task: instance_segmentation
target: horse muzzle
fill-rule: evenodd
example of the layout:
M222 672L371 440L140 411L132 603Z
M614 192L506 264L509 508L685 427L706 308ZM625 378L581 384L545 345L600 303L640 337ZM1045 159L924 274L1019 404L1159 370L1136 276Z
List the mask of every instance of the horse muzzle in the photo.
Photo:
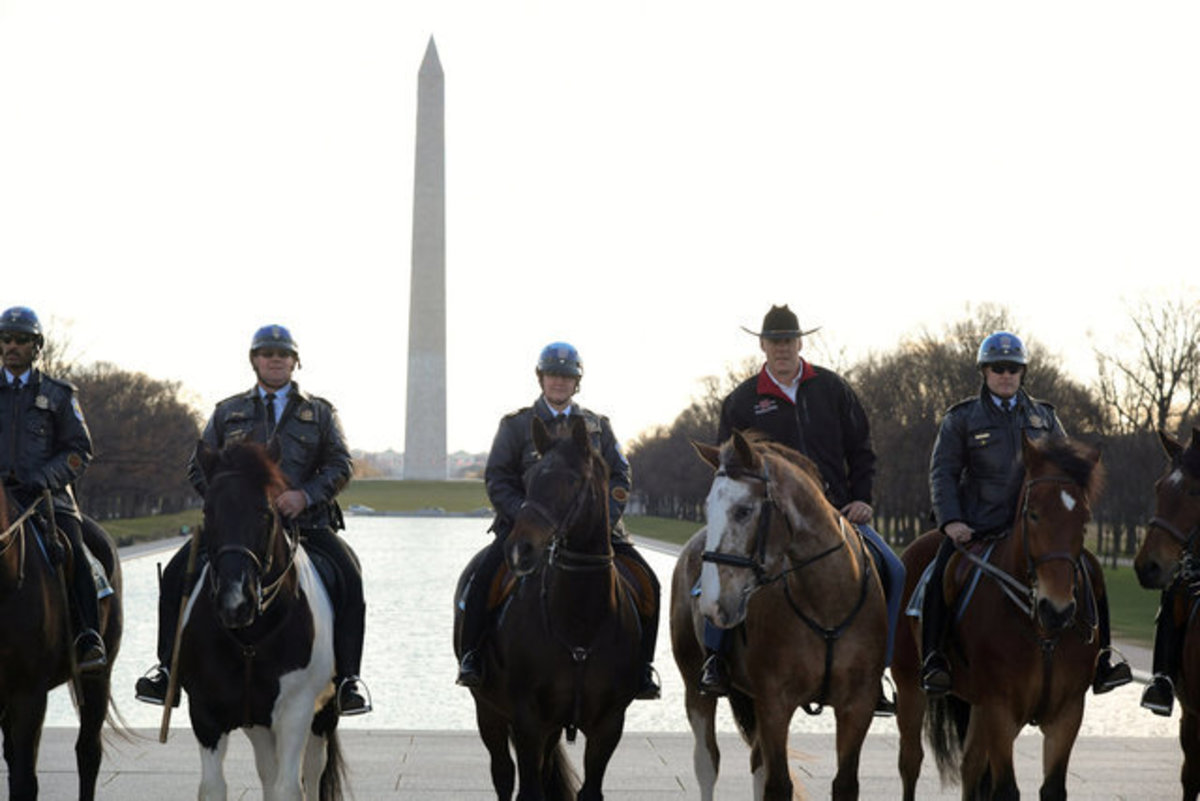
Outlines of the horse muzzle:
M537 567L541 558L541 550L534 547L532 543L525 540L520 540L510 537L510 542L505 550L505 554L509 567L515 575L522 577L532 573Z
M1057 632L1064 630L1074 623L1076 611L1076 603L1072 600L1062 605L1055 603L1051 598L1043 597L1038 600L1036 608L1039 622L1046 631Z
M1134 568L1140 584L1143 588L1161 590L1166 588L1171 582L1177 570L1177 564L1166 566L1159 560L1154 558L1135 560Z
M243 579L235 582L219 582L214 589L213 598L216 615L223 626L229 629L242 629L254 624L260 610L259 594L257 582Z

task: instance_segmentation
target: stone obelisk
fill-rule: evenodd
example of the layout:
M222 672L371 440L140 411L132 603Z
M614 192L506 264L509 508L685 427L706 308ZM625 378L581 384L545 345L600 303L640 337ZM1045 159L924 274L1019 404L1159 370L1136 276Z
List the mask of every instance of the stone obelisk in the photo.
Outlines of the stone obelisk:
M417 126L415 156L409 326L404 479L447 479L445 221L444 75L432 36L418 73Z

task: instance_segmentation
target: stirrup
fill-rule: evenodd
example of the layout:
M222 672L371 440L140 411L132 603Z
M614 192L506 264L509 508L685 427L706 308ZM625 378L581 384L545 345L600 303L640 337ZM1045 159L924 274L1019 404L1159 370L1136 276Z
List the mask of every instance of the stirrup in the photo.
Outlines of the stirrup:
M1097 672L1092 685L1093 693L1097 695L1105 693L1131 682L1132 678L1132 672L1124 655L1110 645L1099 652L1097 663ZM1114 654L1120 659L1115 664L1110 661ZM1104 666L1108 668L1102 676L1101 670Z
M1172 714L1174 701L1174 685L1172 679L1165 674L1155 674L1143 692L1140 702L1140 706L1160 716L1168 717ZM1156 697L1156 690L1165 692L1165 697Z
M335 702L339 716L354 716L368 713L374 710L369 690L359 676L353 675L343 679L338 683ZM359 695L362 699L363 705L359 707L343 707L342 702L343 691L348 685L352 690L355 683L361 691Z
M635 697L636 700L656 700L661 698L661 681L657 671L651 664L647 664L643 673L642 682Z

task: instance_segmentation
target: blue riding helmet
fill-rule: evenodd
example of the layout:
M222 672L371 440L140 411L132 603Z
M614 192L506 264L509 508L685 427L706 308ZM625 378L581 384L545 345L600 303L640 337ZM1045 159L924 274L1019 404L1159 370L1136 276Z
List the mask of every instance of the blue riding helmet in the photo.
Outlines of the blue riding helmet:
M1028 354L1022 342L1016 335L1007 332L999 331L991 334L984 339L979 348L977 359L977 367L981 368L989 364L1002 363L1011 363L1021 365L1028 365Z
M540 353L536 368L538 375L546 373L581 378L583 374L583 367L577 350L567 342L553 342L546 346Z
M251 356L256 351L263 348L269 348L285 350L289 350L295 357L299 357L297 344L286 327L272 324L261 327L254 334L250 348Z
M39 347L43 344L43 332L38 318L32 309L22 306L14 306L0 313L0 332L12 332L29 334L34 336Z

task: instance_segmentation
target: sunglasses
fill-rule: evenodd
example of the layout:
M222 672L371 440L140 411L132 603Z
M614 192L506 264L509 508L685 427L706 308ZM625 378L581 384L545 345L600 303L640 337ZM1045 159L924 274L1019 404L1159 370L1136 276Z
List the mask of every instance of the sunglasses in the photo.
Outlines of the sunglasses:
M34 341L34 337L27 334L12 334L6 333L0 335L0 343L7 344L28 345Z
M291 351L287 350L281 350L271 349L260 349L255 351L255 355L266 359L279 358L286 358L293 355Z
M989 365L989 369L996 374L1004 374L1009 373L1013 374L1020 373L1024 367L1020 365L1007 363L995 364Z

